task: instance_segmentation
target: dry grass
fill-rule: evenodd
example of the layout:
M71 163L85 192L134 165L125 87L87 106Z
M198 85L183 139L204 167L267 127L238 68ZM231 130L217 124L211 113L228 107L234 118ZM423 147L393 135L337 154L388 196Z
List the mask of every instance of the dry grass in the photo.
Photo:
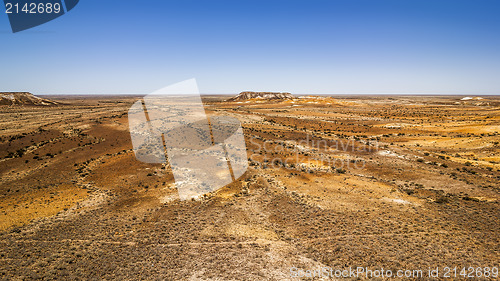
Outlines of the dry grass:
M349 97L298 99L284 102L274 101L223 102L218 98L205 99L208 113L230 115L239 118L243 125L252 167L237 181L198 200L179 201L168 166L144 164L135 160L129 138L126 113L134 98L67 98L64 105L48 109L41 107L0 107L0 244L0 279L110 279L133 280L142 279L193 280L287 280L290 266L302 268L363 266L381 268L426 268L430 266L495 266L500 258L499 216L500 122L500 100L490 97L477 102L462 102L459 97ZM364 163L361 168L339 166L340 163ZM333 145L341 143L345 149L332 149Z

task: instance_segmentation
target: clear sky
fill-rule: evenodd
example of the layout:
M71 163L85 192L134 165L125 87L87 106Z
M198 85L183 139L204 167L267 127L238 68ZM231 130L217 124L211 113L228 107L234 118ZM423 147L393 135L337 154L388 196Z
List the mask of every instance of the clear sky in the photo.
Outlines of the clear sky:
M453 94L500 94L500 1L496 0L280 0L132 0L81 0L77 7L62 17L30 30L12 34L4 8L0 8L0 91L30 91L36 94L59 94L70 93L89 94L148 93L168 85L191 78L197 78L201 93L237 93L245 90L268 91L286 91L303 94L312 93L430 93Z

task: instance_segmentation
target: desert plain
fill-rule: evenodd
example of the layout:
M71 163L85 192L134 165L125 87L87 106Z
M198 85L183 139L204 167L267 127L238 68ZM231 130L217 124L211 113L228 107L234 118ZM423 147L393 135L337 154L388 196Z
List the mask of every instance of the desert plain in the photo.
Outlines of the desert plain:
M424 269L441 267L499 267L500 256L500 96L306 96L289 99L254 99L228 100L223 96L203 96L207 115L233 116L242 122L250 165L245 174L229 185L196 199L180 201L168 163L148 164L137 161L132 148L128 124L127 110L140 97L128 96L45 96L55 104L34 104L0 105L0 280L298 280L290 276L290 267L303 269L365 267L375 269Z

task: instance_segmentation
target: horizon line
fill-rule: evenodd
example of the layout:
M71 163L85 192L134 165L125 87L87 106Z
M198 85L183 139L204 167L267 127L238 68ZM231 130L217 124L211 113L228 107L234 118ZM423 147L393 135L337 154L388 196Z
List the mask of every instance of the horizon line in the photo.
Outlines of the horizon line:
M291 94L295 96L330 96L334 95L339 96L352 96L350 95L361 96L363 95L368 96L433 96L499 96L500 93L434 93L421 93L415 92L417 93L291 93ZM147 95L150 93L41 93L33 95L52 96L75 96L82 95L87 96L91 95L98 96L138 96ZM234 96L240 94L241 92L237 93L200 93L201 96L217 95L224 96ZM27 91L13 91L11 92L0 92L1 93L18 93L25 92L34 93ZM279 93L286 92L290 93L291 92L287 91L264 91L267 92ZM264 92L262 91L252 91L255 92Z

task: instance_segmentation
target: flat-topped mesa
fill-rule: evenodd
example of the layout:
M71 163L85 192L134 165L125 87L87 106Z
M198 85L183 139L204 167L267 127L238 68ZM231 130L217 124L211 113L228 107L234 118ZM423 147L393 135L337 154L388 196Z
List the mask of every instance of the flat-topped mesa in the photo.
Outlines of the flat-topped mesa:
M255 99L277 100L280 99L292 99L295 97L291 94L286 92L258 92L244 91L246 92L242 92L236 96L227 100L228 101L237 101Z
M28 92L0 92L0 105L26 105L45 106L58 105L59 103L54 101L42 98L37 97Z

